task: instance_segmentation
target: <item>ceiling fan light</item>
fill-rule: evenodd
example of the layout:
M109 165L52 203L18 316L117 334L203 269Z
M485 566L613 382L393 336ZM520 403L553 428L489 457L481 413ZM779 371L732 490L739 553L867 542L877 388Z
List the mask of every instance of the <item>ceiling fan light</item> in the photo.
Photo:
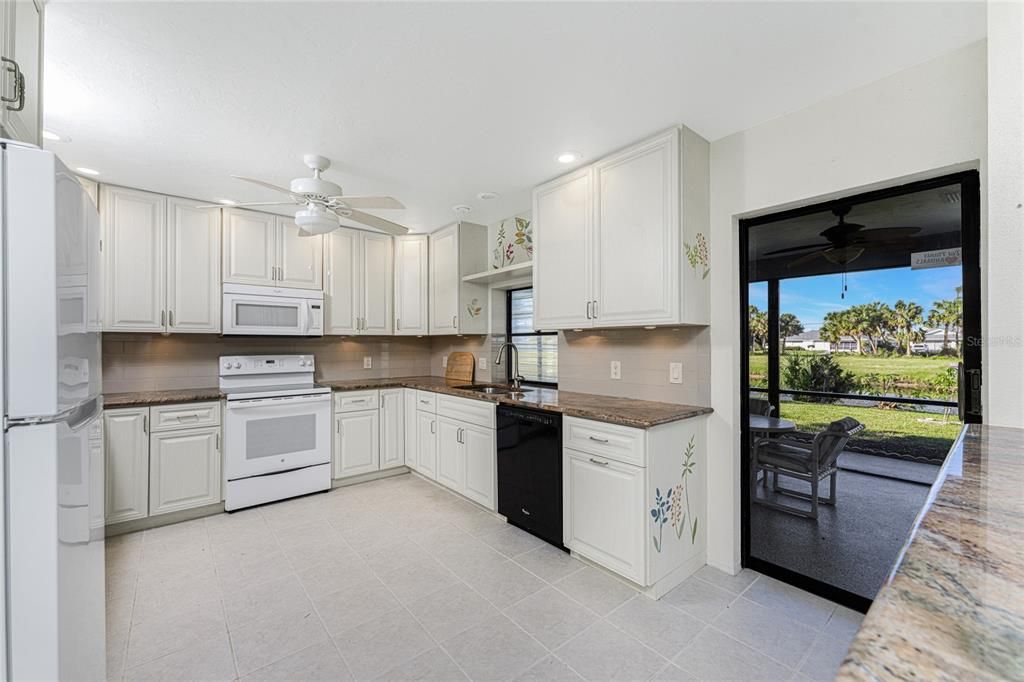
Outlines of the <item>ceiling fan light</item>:
M835 265L845 265L851 263L862 255L864 251L864 247L852 246L837 248L823 252L823 256L830 262Z
M316 205L311 205L306 208L300 210L295 213L295 221L302 236L310 236L328 233L340 226L338 216Z

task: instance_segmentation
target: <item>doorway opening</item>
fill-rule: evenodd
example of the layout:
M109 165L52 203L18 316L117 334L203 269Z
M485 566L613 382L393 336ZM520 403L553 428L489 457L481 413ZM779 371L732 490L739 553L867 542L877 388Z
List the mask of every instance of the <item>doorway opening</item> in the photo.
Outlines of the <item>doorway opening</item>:
M981 422L980 387L981 371L978 173L968 171L740 221L741 337L747 340L748 352L742 354L742 550L745 565L860 610L866 610L894 563L946 455L964 422Z

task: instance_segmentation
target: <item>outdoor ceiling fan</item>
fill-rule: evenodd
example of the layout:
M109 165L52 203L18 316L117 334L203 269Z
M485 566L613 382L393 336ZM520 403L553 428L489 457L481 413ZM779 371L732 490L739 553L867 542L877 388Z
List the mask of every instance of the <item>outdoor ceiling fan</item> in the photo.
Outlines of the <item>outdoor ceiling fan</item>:
M244 203L235 205L240 207L271 206L294 204L303 207L295 212L295 221L300 229L300 233L308 236L327 233L341 226L340 219L348 219L392 235L403 235L409 233L409 229L399 224L364 212L358 209L405 209L404 205L391 196L345 196L340 185L321 178L322 173L330 167L331 161L326 157L314 154L305 154L302 162L313 171L313 176L293 179L288 189L265 181L235 175L231 177L265 187L289 195L289 201Z
M913 226L866 229L864 225L845 221L845 217L849 212L851 207L846 206L833 209L833 213L839 221L819 234L827 241L812 244L808 244L766 252L764 256L795 254L810 250L787 264L787 268L793 268L821 257L836 265L845 266L860 257L866 249L878 246L899 244L919 232L922 228Z

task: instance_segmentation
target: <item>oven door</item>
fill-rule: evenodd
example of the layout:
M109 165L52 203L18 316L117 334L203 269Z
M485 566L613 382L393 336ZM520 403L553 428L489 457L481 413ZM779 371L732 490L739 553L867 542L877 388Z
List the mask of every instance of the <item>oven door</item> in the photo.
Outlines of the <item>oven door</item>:
M331 393L315 395L233 400L227 401L225 423L225 476L228 481L270 473L277 473L331 462Z
M322 335L322 326L311 319L310 300L299 298L252 295L248 294L226 293L223 300L223 335L293 335L297 336Z

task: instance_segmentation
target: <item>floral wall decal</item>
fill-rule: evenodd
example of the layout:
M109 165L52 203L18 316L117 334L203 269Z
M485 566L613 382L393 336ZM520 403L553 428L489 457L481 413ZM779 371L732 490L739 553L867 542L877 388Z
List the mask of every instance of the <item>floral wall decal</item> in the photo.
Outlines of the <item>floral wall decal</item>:
M473 298L467 305L467 313L473 318L477 317L481 314L482 310L482 306L481 306L478 298Z
M697 271L699 265L703 270L702 279L706 279L710 273L708 244L704 233L697 232L694 245L684 242L684 246L688 260L692 268Z
M497 228L495 239L495 248L492 252L493 256L492 269L499 269L516 263L517 257L524 261L532 259L533 249L532 221L528 218L521 215L508 220L501 221ZM509 220L514 222L514 231L510 237L506 228Z
M695 436L693 434L684 452L681 476L679 482L662 494L660 488L656 488L654 504L650 513L657 527L657 535L652 536L652 541L657 552L661 553L663 546L663 527L667 522L674 531L679 540L687 529L691 544L695 544L699 519L691 513L687 483L688 476L694 472Z

